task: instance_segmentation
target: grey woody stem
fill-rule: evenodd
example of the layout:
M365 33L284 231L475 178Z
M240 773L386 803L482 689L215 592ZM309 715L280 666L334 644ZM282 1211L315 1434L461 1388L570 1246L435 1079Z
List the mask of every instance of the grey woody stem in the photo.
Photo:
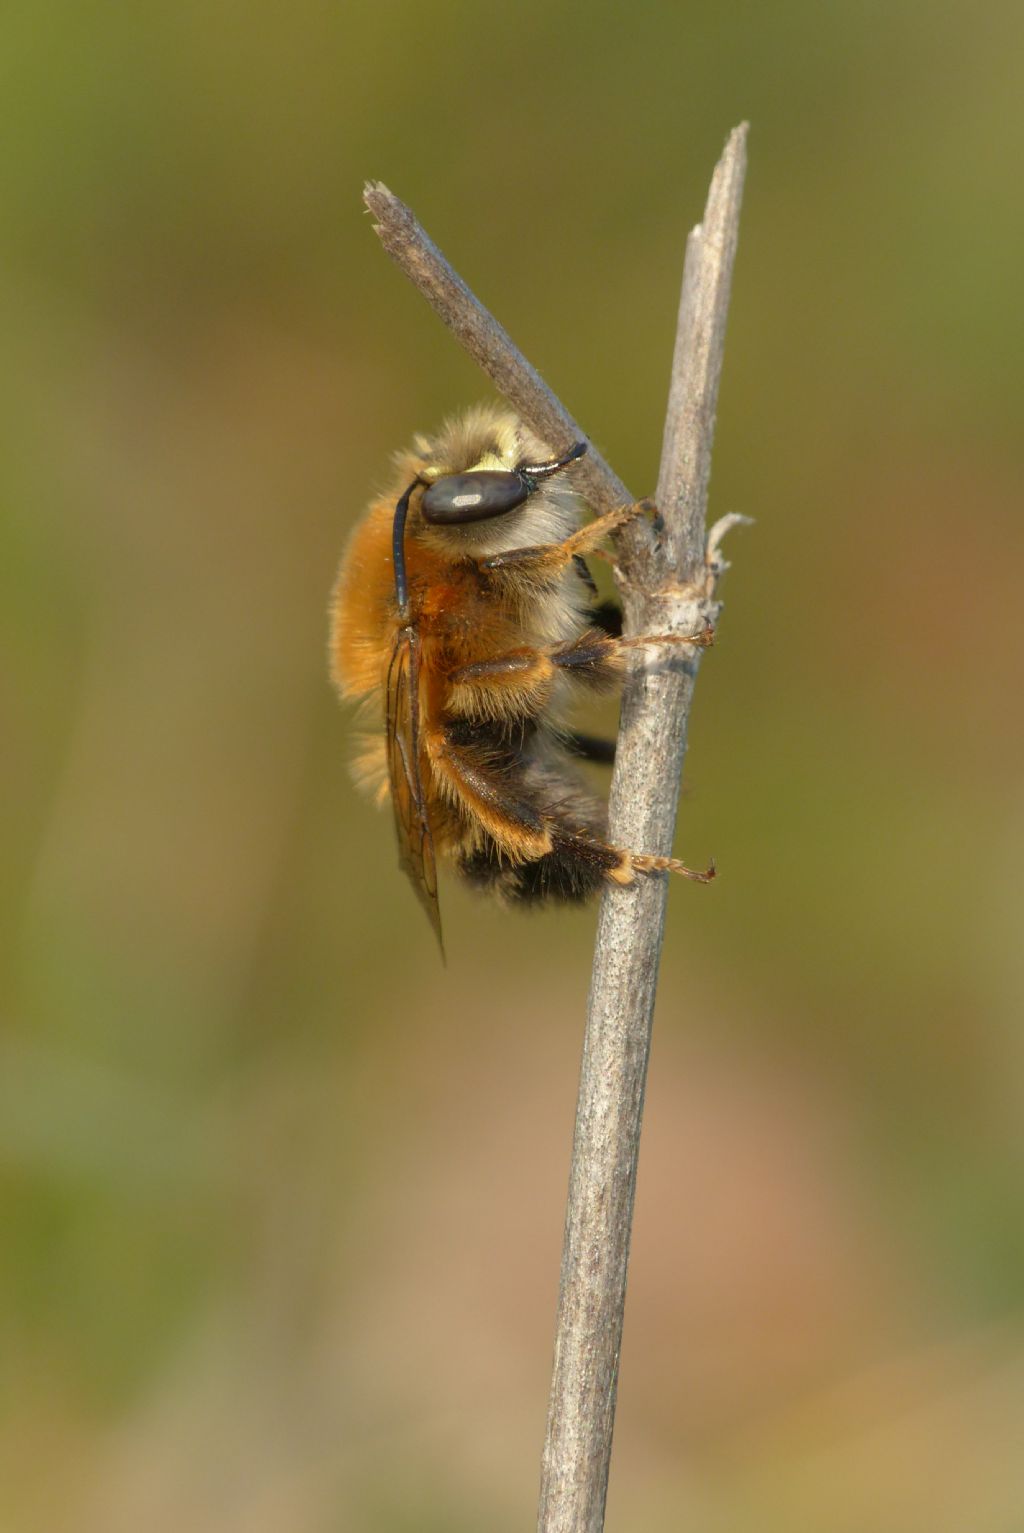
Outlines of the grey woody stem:
M668 883L660 876L627 890L608 889L601 900L582 1063L563 1253L553 1377L543 1463L539 1529L545 1533L600 1533L604 1519L643 1105ZM688 242L657 497L665 531L659 540L632 560L624 596L628 632L695 632L719 615L713 598L716 565L706 563L705 515L716 402L745 164L745 126L734 130L714 174L703 223L691 232ZM610 840L616 845L662 854L671 853L690 706L702 651L697 647L635 663L623 695L610 806Z
M603 1528L644 1094L667 890L665 876L653 876L628 889L608 888L601 901L577 1106L538 1524L540 1533L598 1533ZM661 524L656 535L645 519L636 519L617 537L627 633L695 633L719 615L714 593L721 535L740 518L726 518L706 537L705 524L712 440L745 167L746 124L734 129L714 173L703 220L688 238L657 496ZM641 853L671 853L689 712L702 649L683 645L669 655L637 652L624 688L609 817L610 842ZM463 283L406 207L379 183L368 183L364 194L384 246L518 413L557 452L585 434L506 334ZM633 498L593 448L577 467L576 481L597 511L612 510Z

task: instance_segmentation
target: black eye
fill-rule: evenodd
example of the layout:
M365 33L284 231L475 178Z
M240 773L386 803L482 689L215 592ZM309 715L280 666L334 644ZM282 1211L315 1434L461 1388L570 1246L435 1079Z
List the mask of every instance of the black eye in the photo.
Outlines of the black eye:
M502 515L522 505L534 487L519 473L493 470L479 471L446 476L437 480L423 492L421 508L424 519L432 524L450 524L469 523Z

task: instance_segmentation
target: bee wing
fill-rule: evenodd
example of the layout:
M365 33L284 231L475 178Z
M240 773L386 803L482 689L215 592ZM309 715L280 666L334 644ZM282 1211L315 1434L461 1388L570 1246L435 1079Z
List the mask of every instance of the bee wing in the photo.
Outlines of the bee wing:
M428 916L444 955L440 917L434 844L423 783L419 739L419 686L420 654L418 636L413 627L402 629L397 637L388 670L386 690L386 744L391 793L401 866L408 876Z

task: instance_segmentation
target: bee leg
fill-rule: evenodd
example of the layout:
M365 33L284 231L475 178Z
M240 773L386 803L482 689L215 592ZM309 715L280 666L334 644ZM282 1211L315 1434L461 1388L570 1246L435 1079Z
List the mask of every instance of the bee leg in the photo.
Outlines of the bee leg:
M713 859L705 870L691 869L675 858L650 854L639 854L622 851L620 865L606 875L611 882L628 886L634 882L636 873L670 872L700 883L710 883L716 876L716 868Z
M704 871L694 870L672 857L634 853L610 845L589 829L581 830L571 808L548 804L541 784L527 782L521 772L501 768L457 742L455 729L442 727L428 731L424 740L435 776L446 798L460 809L468 822L483 829L493 846L463 859L463 870L472 876L472 866L489 862L496 869L504 865L509 876L505 884L519 884L519 898L583 898L606 880L622 886L634 883L636 875L667 871L701 882L710 882L716 874L713 863Z
M703 647L713 643L713 631L709 625L697 635L654 635L612 637L593 628L569 643L539 648L524 647L461 666L449 673L446 703L451 712L464 717L519 718L536 716L544 706L556 671L572 672L593 687L601 688L613 685L623 675L626 650L654 645L692 645Z
M593 685L607 685L620 677L624 669L626 650L653 645L673 646L682 644L705 647L713 643L714 633L709 624L696 635L644 635L624 637L613 637L595 630L588 631L570 643L553 647L547 651L552 664L562 670L571 672Z
M551 851L552 841L546 818L525 785L509 779L509 775L468 748L458 744L453 729L441 726L425 733L425 745L437 783L443 794L471 823L482 827L504 855L514 862L534 860Z
M489 839L466 850L459 859L460 872L472 883L489 888L512 904L535 905L550 901L577 903L590 899L608 882L621 886L633 885L638 876L668 871L705 884L716 876L713 863L705 870L691 869L675 858L633 854L605 843L597 835L563 827L551 820L551 850L536 858L513 861Z
M554 661L542 649L523 648L464 665L449 673L446 706L449 711L463 717L518 719L533 717L540 713L547 701L555 671Z
M657 507L651 499L646 498L617 508L587 522L560 545L555 546L568 548L573 555L581 555L593 551L609 536L638 517L645 514L657 514Z
M538 579L556 580L570 561L595 549L604 539L636 517L656 509L650 500L642 500L616 509L590 521L560 543L545 544L516 549L478 559L477 565L483 572L508 571Z
M635 853L575 834L555 831L552 836L555 845L572 849L579 855L589 858L600 857L603 862L603 873L606 880L621 886L628 886L634 883L638 873L670 872L700 883L710 883L717 875L713 860L705 870L694 870L673 857Z
M611 641L620 649L640 648L650 645L663 645L690 644L700 648L712 647L715 640L715 631L710 623L705 623L704 628L692 635L665 634L655 635L621 636Z

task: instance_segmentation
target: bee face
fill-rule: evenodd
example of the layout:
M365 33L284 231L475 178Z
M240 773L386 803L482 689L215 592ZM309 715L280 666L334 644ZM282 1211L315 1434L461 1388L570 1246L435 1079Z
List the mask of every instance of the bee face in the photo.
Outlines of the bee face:
M435 438L418 438L416 458L406 459L419 482L411 494L410 521L428 546L465 556L494 554L526 543L553 540L565 535L578 516L572 488L562 477L547 483L584 453L586 443L578 443L560 458L551 458L544 444L512 417L474 410L444 428Z

